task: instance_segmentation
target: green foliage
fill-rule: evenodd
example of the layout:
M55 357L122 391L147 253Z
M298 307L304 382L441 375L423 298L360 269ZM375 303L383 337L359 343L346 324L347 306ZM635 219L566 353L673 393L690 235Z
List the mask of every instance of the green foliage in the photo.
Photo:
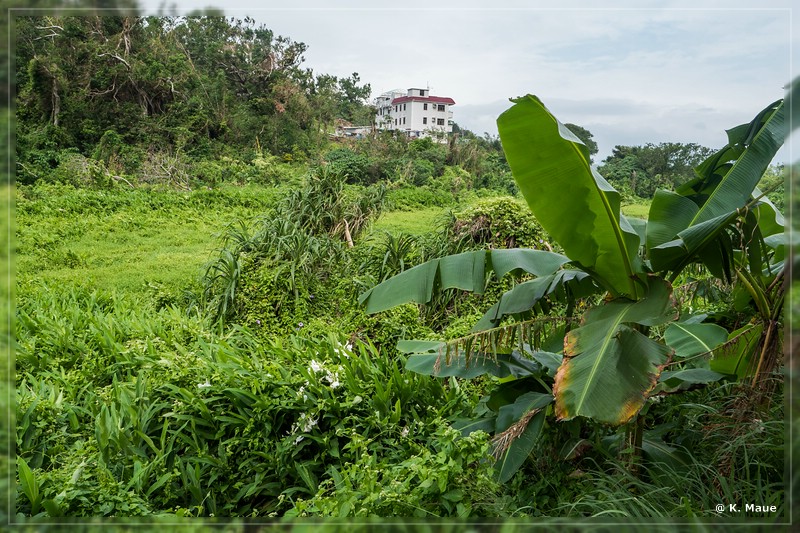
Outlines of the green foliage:
M369 175L370 162L367 157L361 154L357 154L347 148L337 148L327 153L325 157L328 167L331 171L342 176L346 177L349 183L357 183L366 184L373 181Z
M323 483L312 499L297 499L291 516L357 517L378 516L398 516L423 518L438 517L502 516L505 512L497 498L498 488L493 477L489 457L489 445L485 434L477 433L462 439L456 430L440 426L433 435L432 447L422 446L415 449L412 455L405 459L389 456L385 458L369 453L362 454L355 463L344 464L341 473L332 467L331 477ZM425 431L419 423L401 429L401 443L412 432Z
M692 364L661 374L674 355L685 358L711 353L726 341L725 329L708 336L704 332L717 326L673 325L681 315L671 285L690 263L702 262L714 276L730 281L732 268L756 305L765 328L753 384L762 394L772 389L767 377L777 364L779 319L773 309L784 297L775 277L782 267L777 236L784 224L781 214L769 203L761 200L756 185L785 137L783 101L769 105L749 123L728 131L729 144L696 167L697 176L674 192L658 191L647 220L629 221L620 211L620 194L591 167L588 148L533 95L520 98L497 120L506 156L532 213L565 251L565 256L530 249L463 253L434 259L405 271L364 292L359 299L368 312L378 312L406 302L428 303L439 289L457 289L483 294L487 272L494 270L498 278L515 269L537 276L512 288L474 325L473 334L445 343L417 342L402 345L415 361L408 368L431 375L474 377L485 372L517 379L497 386L498 398L486 404L496 414L467 422L462 428L492 430L499 479L507 481L524 462L539 435L546 414L542 409L555 399L555 415L560 421L582 416L611 425L621 425L641 415L650 394L675 391L721 379L723 375ZM644 441L640 417L625 436L635 459L653 445ZM550 326L544 335L539 326L553 323L546 318L529 320L531 315L547 315L555 302L567 304L563 328ZM573 311L602 290L607 295L583 312L579 328L571 325ZM743 228L734 252L733 223ZM506 316L516 317L517 323L501 326ZM469 364L474 357L482 358L480 365ZM667 323L664 343L659 331ZM768 239L776 253L766 252ZM532 398L542 396L541 405Z
M643 146L616 146L609 157L602 162L598 169L603 176L623 194L643 198L652 198L658 188L671 190L694 178L693 168L711 155L714 150L692 143L661 143L657 145L650 143Z
M17 19L18 40L16 51L18 161L24 183L32 183L56 165L58 151L69 149L102 162L117 175L135 175L141 172L152 182L156 170L171 165L164 158L187 158L186 163L253 150L298 161L326 142L323 126L336 118L369 120L370 111L365 102L370 93L370 84L362 84L357 73L340 79L301 68L306 45L277 35L248 17L242 20L217 16L181 17L142 17L120 14L106 17L48 16L24 16Z
M315 496L321 483L363 461L365 450L383 464L410 461L407 473L417 472L415 456L432 446L444 460L435 474L440 493L448 493L480 467L479 459L485 454L485 442L455 444L440 418L462 410L466 397L458 387L445 388L437 379L405 375L395 362L380 355L372 345L335 338L266 340L239 326L221 337L206 331L202 322L169 308L156 312L136 308L138 302L101 293L63 294L45 299L46 294L25 300L18 336L23 347L18 362L19 419L17 451L31 470L26 490L36 506L52 500L59 513L75 516L145 515L158 509L184 510L184 514L258 516L286 512L295 498ZM61 334L62 344L50 342L65 328L65 317L72 332L85 331L78 360L64 353L65 344L77 334ZM457 502L469 507L479 498L465 493L456 503L452 493L431 506L438 512L455 512ZM37 514L27 497L20 504L19 512ZM450 460L461 462L462 473L449 468ZM38 309L35 320L26 310Z
M208 266L202 282L204 286L202 301L215 321L224 321L237 311L237 287L244 276L251 290L263 289L273 296L255 307L266 316L280 316L285 303L284 296L287 292L293 295L295 313L312 296L319 281L327 280L343 259L345 242L349 247L367 226L368 222L383 210L385 201L385 188L378 186L368 188L352 187L345 184L346 176L337 173L326 166L309 172L304 188L292 191L280 201L272 215L258 218L252 225L242 223L228 227L219 257ZM244 275L241 265L243 257L247 260ZM288 291L273 290L276 284ZM251 278L248 271L254 271L256 275Z
M468 208L455 214L455 219L452 230L453 234L458 237L467 237L477 244L489 245L491 247L511 248L522 247L540 249L546 249L550 246L549 239L542 228L530 212L518 201L510 197L496 197L478 201Z
M356 305L355 294L377 280L387 252L386 271L406 269L432 257L463 250L445 228L429 234L436 208L415 216L415 237L364 233L343 253L320 258L295 300L289 281L290 245L272 259L254 235L279 227L266 224L288 189L222 185L190 191L119 187L104 189L42 183L17 189L17 275L15 434L16 450L31 472L18 471L16 505L19 520L34 513L21 481L24 476L40 517L165 516L315 516L507 516L520 517L609 515L714 516L713 505L720 499L770 494L769 503L782 504L783 426L779 400L770 411L747 413L747 423L730 424L726 403L731 388L690 391L691 396L647 400L644 470L638 479L605 458L619 448L621 432L589 423L543 421L535 454L519 453L523 464L503 486L497 483L488 452L498 449L481 431L459 438L449 427L455 420L498 421L502 412L508 425L520 394L551 383L559 342L535 369L526 355L497 356L508 372L501 388L491 373L467 381L408 372L413 359L395 351L399 339L466 337L487 304L528 279L507 275L501 283L490 282L484 298L452 292L435 305L439 318L431 322L429 306L404 305L370 316ZM228 228L226 249L241 251L237 309L225 328L211 327L184 289L202 290L192 282L228 220L250 220L255 213L265 214L263 223ZM676 468L667 455L647 455L655 444L683 460ZM303 218L323 233L312 234L321 243L330 224ZM529 332L552 339L561 323ZM697 289L692 306L706 306L711 297ZM364 189L346 186L347 202L361 197ZM471 359L469 369L492 365L491 359ZM383 227L394 232L402 219L389 219ZM534 374L510 380L527 367ZM314 250L310 240L296 250ZM576 310L593 300L578 299ZM76 269L60 263L75 260Z

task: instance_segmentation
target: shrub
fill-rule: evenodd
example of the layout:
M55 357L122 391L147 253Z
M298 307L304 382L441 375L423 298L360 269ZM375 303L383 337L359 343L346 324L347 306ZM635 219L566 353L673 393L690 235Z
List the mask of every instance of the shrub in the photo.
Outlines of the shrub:
M475 243L505 248L523 247L542 249L549 248L549 238L529 210L518 201L510 197L498 197L480 200L472 206L456 214L452 229L453 234L458 237L468 237Z
M369 173L370 165L369 159L365 155L357 154L347 148L338 148L326 153L325 160L329 169L338 175L346 177L348 183L357 183L366 184L372 181Z

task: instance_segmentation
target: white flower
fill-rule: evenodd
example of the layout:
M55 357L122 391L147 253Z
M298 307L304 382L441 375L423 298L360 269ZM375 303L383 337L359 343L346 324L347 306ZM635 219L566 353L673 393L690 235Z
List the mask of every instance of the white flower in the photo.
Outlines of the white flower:
M207 382L198 384L197 387L201 389L211 387L211 385L209 381L207 380L205 381Z
M301 418L301 420L305 420L305 423L302 429L302 432L307 433L311 431L317 424L318 423L318 419L316 419L306 418L305 413Z
M294 442L295 445L299 444L303 439L304 441L304 436L301 435L297 437Z
M322 365L318 362L316 360L312 360L310 363L311 368L315 373L320 371L321 369L322 371Z
M407 437L409 433L409 429L406 425L401 431L401 436L403 437Z
M340 382L338 380L338 375L335 373L328 371L326 377L325 375L325 379L330 383L331 388L335 388L339 386Z

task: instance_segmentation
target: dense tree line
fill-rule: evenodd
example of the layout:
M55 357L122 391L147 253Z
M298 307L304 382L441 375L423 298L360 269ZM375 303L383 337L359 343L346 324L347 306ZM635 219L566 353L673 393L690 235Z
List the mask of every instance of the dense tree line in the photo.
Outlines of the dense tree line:
M248 17L243 20L218 16L180 17L146 17L132 16L22 16L16 19L17 153L19 181L32 181L58 165L66 150L118 165L120 172L135 172L150 152L180 153L194 159L261 150L286 157L311 153L327 141L327 132L337 118L358 122L370 120L370 108L365 105L370 93L370 84L362 84L357 73L341 78L327 74L317 74L303 66L306 44L278 35Z
M600 173L623 194L643 198L652 198L657 189L666 189L671 190L694 177L693 168L712 154L715 150L693 143L680 143L667 142L657 144L649 143L639 146L615 146L611 155L603 160L599 167Z

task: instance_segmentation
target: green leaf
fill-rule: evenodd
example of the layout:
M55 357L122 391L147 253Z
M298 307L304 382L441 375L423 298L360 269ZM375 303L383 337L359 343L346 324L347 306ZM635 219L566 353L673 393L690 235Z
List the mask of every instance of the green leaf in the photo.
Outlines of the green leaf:
M690 324L674 322L667 327L664 335L665 341L675 352L675 356L679 358L685 358L700 354L706 354L710 355L715 348L727 340L728 332L723 328L715 324Z
M646 297L634 302L622 298L591 308L585 315L585 322L599 321L610 318L646 326L654 326L678 319L678 314L675 301L672 296L672 287L670 283L658 276L649 276L647 282Z
M63 511L59 503L54 500L56 499L48 499L42 501L42 505L45 509L50 517L59 517L63 516Z
M548 375L554 377L563 360L563 356L559 354L545 351L535 351L531 353L531 357L533 358L545 367L548 371Z
M407 354L438 353L445 348L446 343L439 341L409 340L399 340L396 347L399 352Z
M763 324L749 324L730 333L726 344L717 350L709 364L710 369L717 372L730 375L735 375L741 379L747 376L750 370L751 362L763 329Z
M507 482L519 469L530 454L534 447L538 438L541 433L545 418L546 411L539 411L528 420L523 431L519 436L515 438L501 456L495 466L498 478L501 483Z
M625 323L631 323L649 326L659 324L669 320L674 311L670 285L659 278L652 278L650 282L647 296L636 302L617 300L594 308L585 314L584 325L567 333L564 345L564 360L555 377L556 414L559 419L568 420L578 416L585 416L601 422L617 425L628 421L642 408L649 393L655 386L662 367L667 363L671 354L670 348L653 340Z
M681 470L690 466L691 462L684 452L666 444L662 439L647 436L646 434L642 441L642 450L646 456L649 462L666 464L674 470Z
M787 132L783 101L777 101L760 112L751 123L728 130L729 144L695 168L698 177L682 185L675 193L659 192L654 198L648 219L648 255L655 271L672 270L676 275L688 264L698 258L715 271L715 275L728 274L730 269L725 267L730 247L724 242L712 244L737 217L740 209L749 203L764 172L783 143Z
M483 431L489 434L493 433L496 425L496 417L488 417L490 418L470 419L460 419L455 421L452 425L453 428L461 432L464 437L476 431Z
M506 430L521 419L528 413L533 410L542 409L554 401L552 394L529 392L518 397L514 403L502 406L498 411L498 415L496 420L495 433L498 434Z
M517 352L509 354L498 354L491 356L476 354L467 359L464 353L450 355L449 361L443 350L442 353L428 354L414 354L409 356L405 366L406 369L420 374L438 377L456 377L464 379L470 379L488 373L500 378L504 378L512 375L517 378L537 374L541 371L541 366L535 361L526 358ZM440 343L443 349L445 343Z
M376 313L406 303L426 303L430 301L436 288L443 289L454 288L483 294L486 273L493 270L501 277L512 270L519 270L539 276L550 274L569 261L567 257L552 252L524 249L516 250L480 250L434 259L405 271L383 282L360 295L358 303L366 305L366 313Z
M688 227L698 210L697 205L689 199L673 192L661 190L657 190L651 203L646 230L646 242L648 250L673 240L682 230Z
M784 101L779 100L761 111L748 126L750 133L743 141L747 145L746 149L727 172L708 198L700 207L689 226L691 226L713 219L745 205L750 199L754 189L778 150L783 144L788 131L785 121ZM707 176L712 176L716 169L709 169Z
M528 95L514 100L514 105L497 119L497 124L505 154L515 180L533 213L544 228L562 247L569 258L583 269L597 276L599 282L613 294L637 298L641 290L633 278L642 271L638 256L639 236L620 213L620 195L591 166L588 151L581 141L557 120L536 96Z
M31 516L36 515L39 511L41 503L41 496L38 483L32 471L25 460L21 457L17 457L17 462L18 466L20 483L24 494L26 495L31 505Z
M571 298L577 298L586 297L597 292L597 288L588 274L582 271L566 269L553 274L518 284L502 295L499 301L490 308L471 330L475 332L482 331L497 327L505 316L527 312L539 305L543 298L555 294L565 294L568 290Z
M506 249L492 250L490 256L492 268L498 279L513 271L520 271L539 276L546 276L556 271L570 259L561 254L540 250L515 248L517 249Z
M725 374L702 368L690 368L676 371L666 371L661 373L658 386L654 392L663 392L670 393L686 389L693 385L700 384L705 384L718 381L725 378Z

